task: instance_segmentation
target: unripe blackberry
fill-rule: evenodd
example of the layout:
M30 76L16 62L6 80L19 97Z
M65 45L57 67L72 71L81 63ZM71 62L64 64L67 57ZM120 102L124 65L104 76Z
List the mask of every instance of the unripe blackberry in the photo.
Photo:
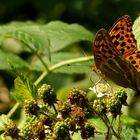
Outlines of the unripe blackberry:
M106 105L104 99L96 99L95 101L94 99L93 108L98 114L102 113L106 113Z
M76 123L74 124L81 125L85 122L86 118L87 120L86 116L86 112L83 110L84 109L75 105L72 105L71 107L70 118Z
M4 134L5 136L9 136L13 139L19 139L19 130L16 125L13 121L9 121L9 123L6 123L5 126L5 130Z
M110 111L115 118L116 118L116 116L121 114L122 103L121 102L118 98L113 97L111 98L110 99L108 106L109 111Z
M56 104L57 99L56 98L56 94L55 94L53 89L50 85L44 84L38 89L38 96L42 99L44 103L48 103L49 106L52 106L55 102Z
M64 119L68 117L70 112L71 112L71 106L68 102L64 102L66 103L60 105L59 108L59 110L58 110L61 114Z
M25 110L26 114L30 116L35 115L37 116L39 112L40 109L36 101L34 100L26 100L24 103Z
M46 116L42 115L41 114L39 121L40 119L40 123L41 121L43 125L51 127L53 124L53 119L52 121L51 117L44 115Z
M45 140L45 126L42 121L38 120L34 121L32 124L32 128L31 132L32 136L34 139Z
M114 95L116 99L117 98L120 100L123 105L127 105L127 101L126 103L127 98L127 94L124 89L119 89L114 93L113 97Z
M83 127L81 129L81 136L83 139L87 139L91 137L94 137L94 132L95 128L90 124L89 123L85 123Z
M70 101L70 102L72 105L76 105L82 107L86 107L88 104L88 100L86 96L86 93L83 91L75 88L73 89L72 89L68 98Z
M119 90L115 91L113 95L110 99L108 105L108 109L112 114L115 118L116 116L121 114L121 109L123 104L126 105L127 105L126 98L127 100L127 95L124 89L117 89Z
M65 122L67 122L68 126L69 124L69 129L71 132L75 132L76 130L77 123L76 125L75 120L71 119L72 118L67 118Z
M20 132L20 136L24 138L25 139L29 139L31 136L31 130L32 128L30 123L28 122L26 122L22 128Z
M54 127L53 132L54 130L54 135L56 136L55 139L59 140L60 139L64 139L65 137L70 135L69 132L69 126L67 122L63 121L59 122L57 122Z

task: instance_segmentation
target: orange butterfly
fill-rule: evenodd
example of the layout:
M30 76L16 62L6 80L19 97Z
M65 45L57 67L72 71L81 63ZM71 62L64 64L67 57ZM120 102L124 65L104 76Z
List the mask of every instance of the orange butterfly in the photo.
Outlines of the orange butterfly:
M116 22L111 28L108 32L104 29L100 29L96 34L94 42L93 51L95 62L96 68L100 70L104 75L113 81L117 84L124 87L128 87L138 91L140 91L140 52L137 48L136 41L132 32L132 24L131 19L128 15L124 15L119 19Z

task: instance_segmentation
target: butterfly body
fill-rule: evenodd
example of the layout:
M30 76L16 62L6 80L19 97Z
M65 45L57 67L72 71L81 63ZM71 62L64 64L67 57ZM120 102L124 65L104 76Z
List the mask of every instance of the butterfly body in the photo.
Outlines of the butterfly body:
M125 87L127 87L140 91L140 52L138 49L137 51L137 46L136 41L132 32L132 23L130 17L126 15L124 15L113 25L109 31L107 31L103 28L99 30L96 34L94 42L93 51L95 62L96 67L107 77L119 85Z

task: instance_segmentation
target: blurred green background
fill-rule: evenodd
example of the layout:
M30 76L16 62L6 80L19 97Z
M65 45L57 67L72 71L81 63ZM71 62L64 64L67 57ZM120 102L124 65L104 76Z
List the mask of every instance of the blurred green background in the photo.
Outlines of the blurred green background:
M0 3L0 21L1 23L5 23L9 22L13 20L18 20L23 21L30 20L42 22L48 22L52 20L61 20L68 23L78 23L84 26L89 29L94 30L96 30L102 27L109 28L116 19L125 14L127 14L132 17L132 21L133 20L138 16L140 9L140 1L138 0L70 0L72 1L66 0L35 0L10 0L12 1L5 0L1 0Z

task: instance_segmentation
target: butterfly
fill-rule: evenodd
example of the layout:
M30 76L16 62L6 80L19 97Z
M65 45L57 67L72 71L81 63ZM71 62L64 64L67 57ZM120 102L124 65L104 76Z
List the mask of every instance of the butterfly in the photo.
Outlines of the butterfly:
M96 68L103 74L108 78L115 82L117 84L123 87L133 89L137 91L140 91L140 52L137 48L137 44L133 34L132 31L132 23L131 19L128 15L124 15L116 21L109 31L107 31L103 28L98 31L95 36L93 47L93 52Z

